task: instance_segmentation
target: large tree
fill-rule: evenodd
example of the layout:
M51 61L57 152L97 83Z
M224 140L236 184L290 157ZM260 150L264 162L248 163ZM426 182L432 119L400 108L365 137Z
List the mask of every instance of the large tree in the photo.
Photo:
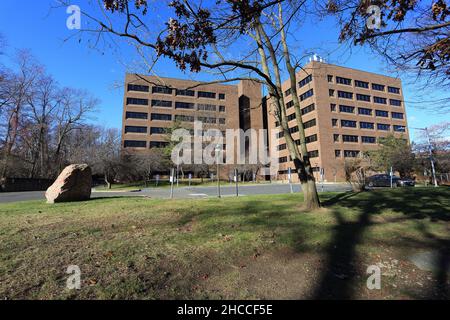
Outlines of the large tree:
M305 5L305 1L268 0L264 1L220 1L201 3L190 1L171 1L168 7L161 7L161 3L150 3L146 1L104 0L103 4L108 12L98 18L92 13L82 12L100 27L95 31L95 36L114 35L125 38L138 48L139 53L148 52L142 56L154 58L146 63L150 67L161 57L172 59L181 70L189 69L190 71L213 70L219 76L218 83L239 80L252 80L265 85L269 94L270 109L280 124L285 137L290 155L302 186L306 207L312 209L320 206L313 174L306 146L304 128L298 99L296 73L300 67L296 62L289 48L286 31L301 8ZM288 125L286 108L281 82L281 72L286 69L289 76L296 118L296 125L299 129L300 146L296 145ZM170 10L173 16L160 28L147 13L159 9Z

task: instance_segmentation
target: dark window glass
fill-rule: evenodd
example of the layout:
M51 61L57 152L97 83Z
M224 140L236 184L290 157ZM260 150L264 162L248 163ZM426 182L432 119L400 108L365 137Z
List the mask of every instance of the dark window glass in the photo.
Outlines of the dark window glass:
M131 112L127 111L126 114L126 119L132 118L133 119L148 119L148 113L135 112Z
M317 150L311 150L313 151L309 151L308 154L309 158L315 158L319 156L319 151Z
M332 125L333 127L337 127L338 123L338 119L332 119Z
M219 106L219 112L225 112L226 108L225 106Z
M359 151L353 150L344 150L344 157L357 157L359 155Z
M338 91L338 97L340 98L353 99L353 93L344 91Z
M333 134L333 141L335 142L339 142L339 139L340 135L338 134Z
M391 99L389 100L390 104L390 105L397 106L401 106L401 100Z
M393 128L394 131L399 132L405 132L406 130L405 126L398 125L394 125Z
M128 91L134 91L145 92L149 92L149 86L145 85L129 84L128 85Z
M391 113L392 117L393 118L398 119L402 119L404 118L404 114L403 113L393 112Z
M336 76L336 83L347 85L351 85L351 79L340 77Z
M127 105L131 105L129 104L136 105L148 105L148 99L131 98L127 98Z
M304 128L306 129L312 127L316 125L316 119L314 119L304 122Z
M218 120L214 117L207 117L201 116L197 117L197 118L199 122L200 121L204 123L210 123L210 124L218 122L216 121Z
M385 86L380 84L372 83L372 89L374 90L381 91L385 91Z
M286 104L286 109L287 109L291 108L294 104L294 103L292 100L287 103Z
M341 120L341 127L351 127L356 128L356 121L346 120Z
M155 120L170 121L172 120L172 116L170 114L166 114L152 113L151 116L151 120Z
M216 105L208 104L197 104L197 110L202 111L216 111Z
M298 132L299 130L298 126L294 126L294 127L289 128L289 132L292 134Z
M195 108L195 104L194 103L180 102L175 102L175 108L178 109L193 109Z
M303 79L299 82L299 88L300 88L304 86L310 82L312 81L312 75L309 75Z
M147 133L147 127L141 126L125 126L125 133Z
M358 87L363 88L367 88L368 90L369 86L369 83L367 82L362 81L358 80L355 80L355 86Z
M311 89L309 90L304 93L300 95L300 101L302 101L312 96L313 96L314 92L313 94L313 89Z
M312 104L310 105L309 105L301 109L301 113L302 115L306 114L315 110L315 106L316 105Z
M286 97L290 95L291 95L292 90L291 89L290 87L289 89L287 89L284 93Z
M331 112L335 112L336 110L336 104L330 104L330 110Z
M358 136L356 135L343 135L342 138L343 138L343 142L358 142Z
M172 101L158 100L151 100L151 106L154 107L167 107L171 108L172 106Z
M356 94L356 99L359 101L363 101L370 102L370 95L358 94Z
M329 95L330 97L334 97L334 94L335 90L333 89L329 89Z
M341 112L350 113L354 113L354 111L355 107L343 105L339 105L339 111Z
M193 97L195 96L195 92L194 90L182 89L176 89L176 95L179 96L189 96Z
M278 151L285 150L287 147L286 143L284 143L279 145L278 144L277 149Z
M152 93L171 94L172 94L173 89L165 86L153 86L152 89Z
M333 80L333 75L327 75L328 82L332 82Z
M219 118L219 124L225 124L226 123L226 119L224 118Z
M208 98L215 99L216 97L216 93L212 92L198 91L198 97L201 98Z
M287 156L284 156L279 158L279 163L286 163L288 161Z
M335 157L341 157L341 150L335 150Z
M379 130L388 131L390 130L390 125L388 124L382 124L378 123L377 125L377 129Z
M360 122L360 128L363 129L374 129L374 123L370 122Z
M175 120L185 122L194 122L194 116L182 115L175 115Z
M386 104L386 98L378 97L374 97L374 102L377 103L382 104Z
M313 142L317 141L317 134L315 134L305 137L305 141L307 144Z
M146 148L147 144L147 142L146 141L130 140L124 140L124 146L125 148L130 147L135 147Z
M398 94L400 94L400 89L396 87L394 87L388 86L388 92Z
M377 117L387 117L389 116L388 111L380 110L375 110L377 111L375 113Z
M167 147L169 143L168 142L158 141L150 141L150 143L149 147L152 148L162 148Z
M225 100L225 94L223 93L219 93L219 100Z
M164 134L166 133L166 129L161 127L151 127L150 130L150 134Z
M296 117L295 113L293 113L287 116L287 121L290 121L295 119Z
M375 137L367 136L363 136L361 137L362 143L372 143L370 144L376 143L376 139Z
M372 115L372 109L359 107L358 110L358 114L365 115Z

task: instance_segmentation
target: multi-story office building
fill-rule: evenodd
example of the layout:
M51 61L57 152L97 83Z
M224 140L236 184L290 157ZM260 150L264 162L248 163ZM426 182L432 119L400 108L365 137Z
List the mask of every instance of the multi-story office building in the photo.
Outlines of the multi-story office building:
M399 79L311 60L297 75L298 90L309 155L317 179L322 168L325 181L343 180L344 176L343 166L345 159L357 157L362 151L377 148L377 139L391 134L408 139L407 125L402 87ZM207 84L186 80L131 75L127 73L125 87L122 141L123 147L132 152L137 152L163 146L167 143L164 133L165 128L172 126L174 120L178 120L188 125L195 120L200 120L207 126L221 130L241 128L245 130L249 128L279 131L276 141L280 166L278 173L278 179L286 179L289 168L294 172L294 166L290 158L282 131L277 122L269 99L262 99L261 84L249 81L241 81L237 85ZM289 124L294 139L299 144L299 139L289 82L282 83ZM298 175L292 174L294 182Z
M316 178L320 178L320 172L323 168L324 181L342 181L344 177L344 159L357 157L361 152L377 148L377 139L391 134L408 139L406 116L402 88L400 79L329 64L318 61L312 61L297 73L297 81L303 124L304 122L307 147ZM290 167L293 172L294 166L290 159L281 128L277 144L280 165L279 178L285 179ZM294 140L299 144L298 128L296 124L295 115L289 88L291 83L287 80L283 85L284 97L287 109L287 116ZM269 106L269 128L280 128ZM291 176L296 179L297 175Z

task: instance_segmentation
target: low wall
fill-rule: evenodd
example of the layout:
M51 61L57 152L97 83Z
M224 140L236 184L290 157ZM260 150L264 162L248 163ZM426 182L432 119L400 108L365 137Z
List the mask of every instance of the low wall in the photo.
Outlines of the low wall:
M0 182L0 192L7 192L30 191L45 191L55 180L49 179L43 179L21 178L7 178Z

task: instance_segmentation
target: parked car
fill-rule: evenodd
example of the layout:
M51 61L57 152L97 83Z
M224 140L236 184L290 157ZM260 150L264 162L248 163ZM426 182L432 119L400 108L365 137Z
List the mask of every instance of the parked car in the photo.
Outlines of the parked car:
M366 179L366 185L369 187L390 187L391 185L391 179L390 175L386 174L378 174L370 177ZM392 180L392 185L395 187L411 186L415 186L415 182L413 179L405 178L401 178L393 175Z

